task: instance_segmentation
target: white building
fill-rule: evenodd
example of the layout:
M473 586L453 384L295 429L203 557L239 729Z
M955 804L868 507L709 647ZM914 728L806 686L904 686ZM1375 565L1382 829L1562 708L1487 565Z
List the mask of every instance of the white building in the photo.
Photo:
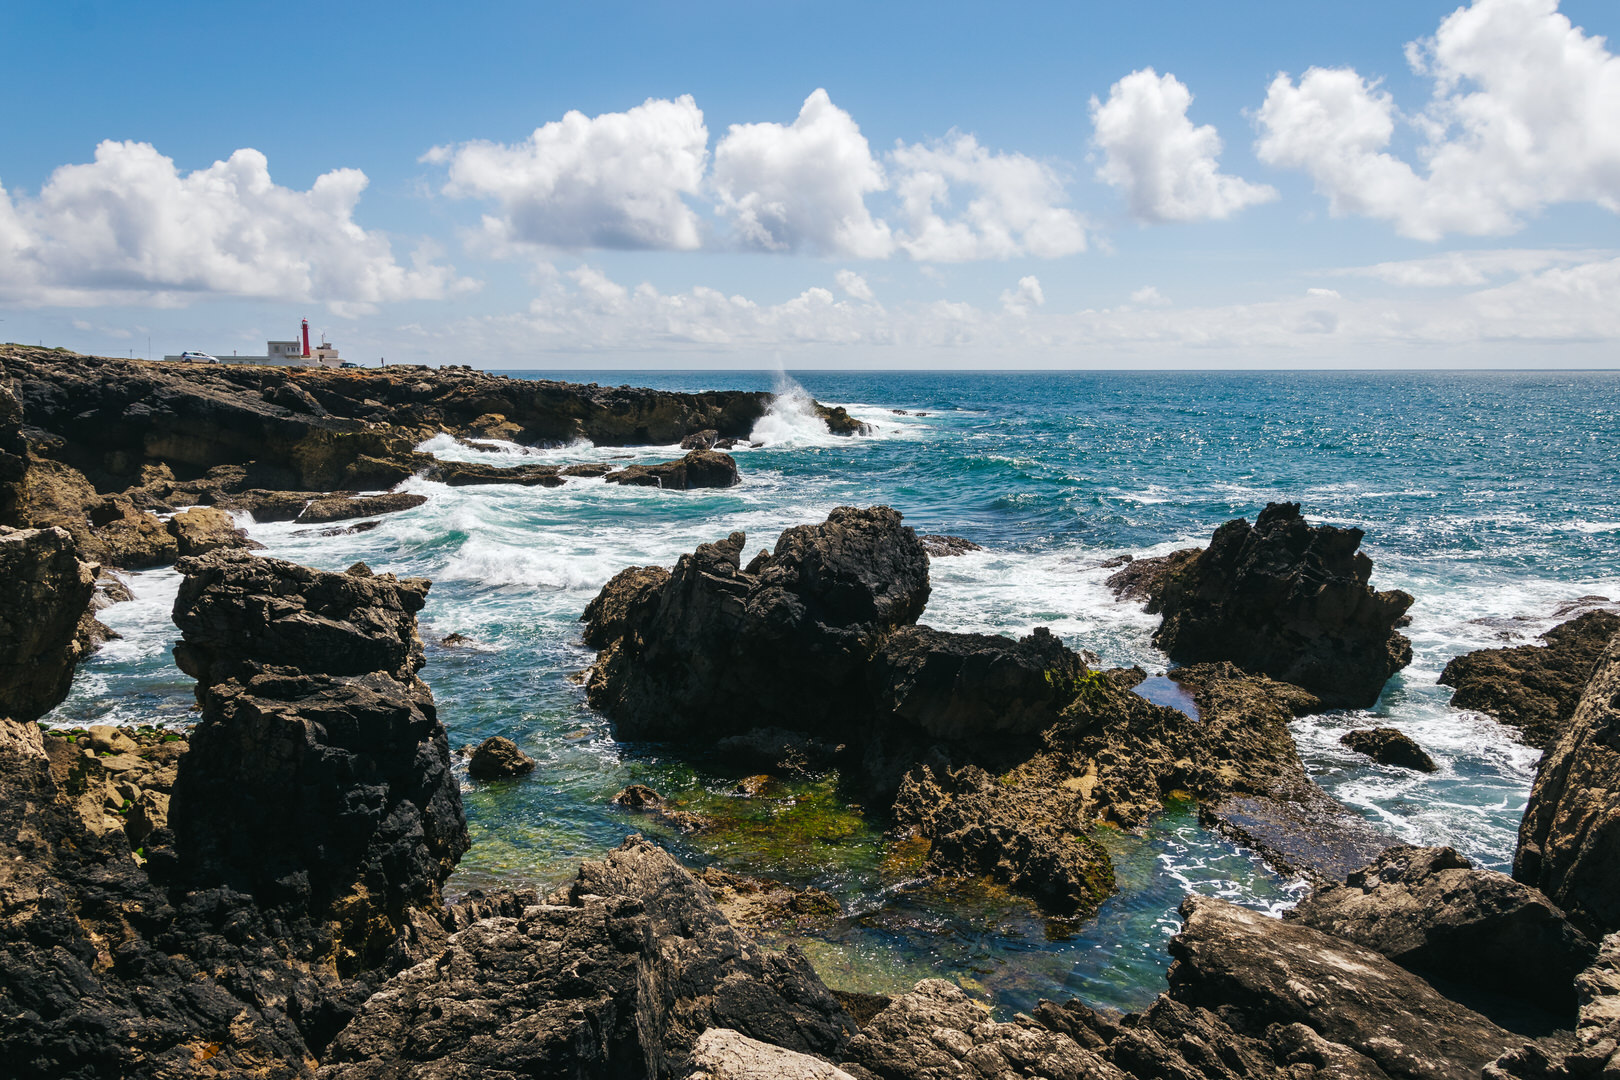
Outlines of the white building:
M301 327L301 340L266 341L266 355L250 356L217 354L217 359L222 363L293 367L316 366L327 368L338 368L342 364L338 350L323 338L318 346L310 347L308 321L304 320ZM185 355L165 355L164 360L170 362L180 362L185 359Z

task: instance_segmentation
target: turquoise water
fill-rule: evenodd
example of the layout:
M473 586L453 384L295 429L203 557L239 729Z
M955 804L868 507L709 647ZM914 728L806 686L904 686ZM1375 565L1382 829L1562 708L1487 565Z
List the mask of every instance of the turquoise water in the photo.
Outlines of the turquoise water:
M431 500L354 537L288 524L249 525L271 554L334 570L363 558L372 568L434 579L423 621L430 682L455 746L504 733L541 762L527 780L463 787L475 843L451 888L566 879L575 865L636 830L656 835L685 858L824 888L845 903L847 918L812 934L804 946L833 986L893 991L929 974L953 977L1010 1011L1052 994L1135 1008L1161 990L1176 903L1192 888L1277 910L1299 889L1199 827L1188 807L1171 807L1140 836L1104 831L1122 888L1091 924L1049 925L1020 901L984 884L921 881L916 852L886 846L881 817L841 803L830 781L775 784L754 800L729 794L737 776L665 746L616 742L608 723L585 706L577 675L590 661L575 620L599 586L625 565L670 563L697 544L743 528L753 549L841 504L891 503L918 529L966 536L988 550L933 562L934 592L923 621L945 629L1021 633L1043 624L1111 663L1165 669L1149 638L1157 620L1111 599L1099 563L1119 553L1157 553L1204 541L1217 524L1283 498L1302 502L1310 519L1365 528L1377 586L1411 591L1415 658L1372 709L1300 719L1294 733L1311 772L1343 802L1408 842L1449 843L1489 867L1507 866L1537 757L1491 719L1449 708L1450 691L1433 683L1448 658L1473 648L1531 640L1577 597L1620 594L1620 378L1612 373L1212 374L1178 373L1020 374L796 373L807 391L879 426L872 438L840 439L818 432L789 395L755 432L763 447L736 451L745 482L727 491L667 492L574 479L559 489L405 484ZM124 635L87 663L57 721L187 722L191 684L169 662L173 571L131 575L137 598L102 615ZM1441 770L1428 776L1375 765L1337 746L1340 733L1375 722L1398 725L1432 753ZM670 459L675 447L472 450L444 437L427 446L438 454L496 462ZM687 838L608 804L628 782L645 782L720 826ZM612 381L677 389L774 388L771 373L614 373ZM454 649L434 644L454 631L472 640ZM549 372L547 376L608 381L602 374Z

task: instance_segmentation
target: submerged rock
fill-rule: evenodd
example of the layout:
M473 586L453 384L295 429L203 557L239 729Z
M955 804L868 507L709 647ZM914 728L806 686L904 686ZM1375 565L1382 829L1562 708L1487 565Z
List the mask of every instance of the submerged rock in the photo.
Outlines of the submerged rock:
M1540 635L1545 644L1475 651L1452 659L1441 672L1439 683L1457 688L1451 704L1458 708L1480 710L1520 729L1526 743L1545 750L1555 743L1574 713L1588 681L1607 645L1620 630L1620 614L1602 610L1587 612Z
M1620 639L1612 639L1599 660L1568 726L1541 760L1520 829L1512 876L1543 891L1582 931L1595 938L1620 929Z
M1357 550L1364 534L1358 529L1307 525L1295 503L1270 503L1252 526L1241 518L1217 528L1209 547L1153 583L1153 598L1165 617L1153 641L1180 663L1230 660L1246 670L1298 685L1318 696L1326 707L1363 707L1373 705L1389 676L1411 661L1410 642L1396 630L1413 598L1400 590L1376 592L1369 587L1372 560Z
M531 773L537 767L534 759L522 751L512 741L501 736L493 736L484 740L471 755L468 768L469 774L476 779L486 780L510 778Z
M94 621L88 606L95 589L96 567L79 560L76 545L67 531L60 528L16 530L0 525L0 717L32 722L66 698L77 663L90 651Z
M1438 771L1432 758L1408 736L1396 729L1388 727L1352 730L1341 737L1340 743L1355 752L1363 754L1378 762L1427 773Z
M1574 1014L1576 976L1593 961L1597 949L1543 894L1500 873L1477 868L1451 848L1402 847L1389 848L1375 863L1350 875L1343 885L1320 889L1287 915L1298 922L1374 950L1424 977L1520 999L1535 1007Z

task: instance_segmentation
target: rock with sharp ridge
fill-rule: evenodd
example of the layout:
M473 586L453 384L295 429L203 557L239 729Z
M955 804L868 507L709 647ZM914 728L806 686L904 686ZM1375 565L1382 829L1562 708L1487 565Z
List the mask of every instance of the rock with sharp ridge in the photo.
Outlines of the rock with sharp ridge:
M1396 631L1414 598L1398 590L1376 592L1368 585L1373 562L1358 549L1364 534L1360 529L1308 525L1293 502L1269 504L1253 524L1239 518L1216 529L1208 548L1157 579L1151 599L1165 617L1153 640L1177 662L1231 661L1246 670L1303 687L1320 698L1326 707L1365 707L1374 703L1388 678L1411 660L1410 642Z

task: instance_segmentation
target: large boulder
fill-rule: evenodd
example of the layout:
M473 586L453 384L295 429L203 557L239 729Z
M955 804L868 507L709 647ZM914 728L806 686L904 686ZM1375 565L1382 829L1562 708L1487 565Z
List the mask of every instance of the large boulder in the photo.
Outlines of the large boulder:
M238 528L229 513L212 507L193 507L178 513L169 519L167 529L176 542L178 555L182 557L198 556L222 548L256 549L262 546L249 539L244 531Z
M1230 661L1249 671L1303 687L1320 698L1326 707L1366 707L1374 703L1388 678L1411 660L1410 642L1396 631L1414 598L1398 590L1375 592L1369 585L1372 561L1358 550L1364 534L1360 529L1307 525L1296 503L1269 504L1253 525L1241 518L1217 528L1207 549L1160 579L1153 601L1165 617L1153 640L1177 662Z
M1620 929L1620 639L1612 639L1598 662L1567 728L1541 759L1520 829L1513 873L1515 879L1537 888L1566 912L1573 923L1594 938Z
M322 1080L362 1080L476 1075L498 1080L522 1076L681 1077L689 1075L701 1036L718 1027L797 1053L837 1057L854 1026L799 951L764 951L727 921L704 886L659 848L634 836L604 859L582 865L577 879L543 905L528 907L518 916L484 920L457 934L442 954L404 972L375 995L332 1045Z
M1397 729L1389 727L1352 730L1341 737L1340 743L1355 752L1363 754L1380 763L1428 773L1436 772L1438 767L1430 756L1411 738Z
M1620 629L1620 614L1602 610L1587 612L1540 635L1544 644L1480 650L1456 657L1445 665L1438 682L1456 688L1451 702L1455 707L1482 711L1520 729L1526 743L1545 750L1555 743L1571 717L1605 648Z
M602 598L595 607L599 617L585 627L588 641L609 637L603 619L622 619L631 606L636 613L602 649L588 685L591 703L610 715L627 738L670 738L699 731L712 738L764 725L815 731L870 713L866 683L870 661L891 631L915 622L928 598L928 559L914 533L889 507L845 508L834 510L825 523L786 529L773 550L741 566L745 535L739 532L682 557L666 582L638 587L633 605Z
M32 722L62 701L70 688L75 666L91 648L89 606L95 587L96 568L79 560L73 538L62 528L16 530L0 525L0 716Z
M1181 906L1185 926L1171 944L1170 996L1185 1005L1219 1011L1223 1019L1243 1031L1265 1032L1273 1025L1302 1025L1321 1039L1346 1048L1371 1061L1384 1075L1419 1080L1473 1080L1484 1066L1521 1040L1479 1014L1441 995L1430 984L1375 951L1295 922L1287 922L1214 898L1190 897Z
M1426 977L1520 999L1536 1007L1574 1013L1576 976L1593 961L1597 949L1544 895L1504 874L1477 868L1451 848L1394 847L1383 853L1376 863L1350 875L1342 886L1320 889L1289 914L1300 923L1369 948Z
M174 652L182 669L197 678L202 714L175 785L169 812L182 879L193 884L222 883L252 894L268 905L292 905L341 925L340 971L373 964L410 922L412 910L440 908L440 887L469 843L446 736L427 687L416 676L424 658L415 620L430 583L355 570L339 575L229 550L182 561L184 577L173 614L184 638Z

